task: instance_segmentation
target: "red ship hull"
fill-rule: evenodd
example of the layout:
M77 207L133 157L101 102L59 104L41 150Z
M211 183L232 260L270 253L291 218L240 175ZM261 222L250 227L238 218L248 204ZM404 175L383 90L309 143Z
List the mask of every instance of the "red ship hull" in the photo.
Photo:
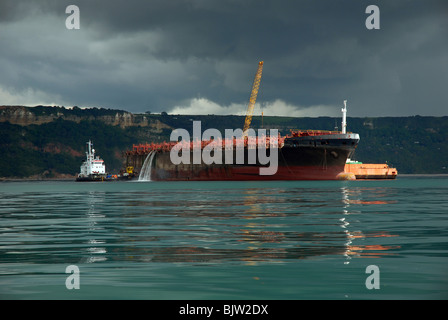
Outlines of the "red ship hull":
M259 167L232 167L203 170L195 172L189 171L180 172L177 170L165 170L156 168L152 168L151 177L151 181L249 181L290 180L339 180L344 172L344 166L336 166L324 168L320 166L305 166L279 167L276 173L272 175L260 175L259 171Z

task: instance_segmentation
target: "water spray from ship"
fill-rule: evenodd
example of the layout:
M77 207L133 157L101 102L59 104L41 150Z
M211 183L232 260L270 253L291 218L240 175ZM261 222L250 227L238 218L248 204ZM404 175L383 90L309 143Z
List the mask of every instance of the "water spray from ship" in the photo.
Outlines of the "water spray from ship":
M139 175L138 181L151 181L151 172L152 164L156 151L154 150L149 153L144 162Z

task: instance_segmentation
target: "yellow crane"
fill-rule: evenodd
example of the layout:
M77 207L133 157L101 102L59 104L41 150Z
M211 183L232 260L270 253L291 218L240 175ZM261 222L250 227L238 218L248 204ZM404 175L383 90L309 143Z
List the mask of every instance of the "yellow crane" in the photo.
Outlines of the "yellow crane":
M243 131L243 137L247 137L248 133L248 130L250 126L254 109L255 104L258 92L261 79L262 72L263 66L263 61L259 61L258 68L255 77L249 102L247 110L246 115Z

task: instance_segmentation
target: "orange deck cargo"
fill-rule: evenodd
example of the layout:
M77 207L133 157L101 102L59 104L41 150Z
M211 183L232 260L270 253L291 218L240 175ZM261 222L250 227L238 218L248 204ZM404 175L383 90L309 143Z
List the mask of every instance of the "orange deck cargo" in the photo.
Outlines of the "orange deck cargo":
M345 166L345 173L353 173L356 177L356 179L395 179L397 176L397 168L392 168L387 164L365 164L361 162L348 162Z

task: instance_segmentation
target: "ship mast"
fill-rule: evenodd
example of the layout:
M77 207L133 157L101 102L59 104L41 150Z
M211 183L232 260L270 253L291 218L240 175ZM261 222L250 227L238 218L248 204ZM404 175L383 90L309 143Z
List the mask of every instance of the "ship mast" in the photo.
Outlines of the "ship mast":
M347 124L346 123L346 114L347 110L346 106L347 100L344 100L344 107L342 109L342 133L345 134L346 134L346 128Z
M86 153L88 162L92 161L94 157L94 150L92 149L92 145L93 146L91 141L89 140L87 143L88 146L87 151Z

